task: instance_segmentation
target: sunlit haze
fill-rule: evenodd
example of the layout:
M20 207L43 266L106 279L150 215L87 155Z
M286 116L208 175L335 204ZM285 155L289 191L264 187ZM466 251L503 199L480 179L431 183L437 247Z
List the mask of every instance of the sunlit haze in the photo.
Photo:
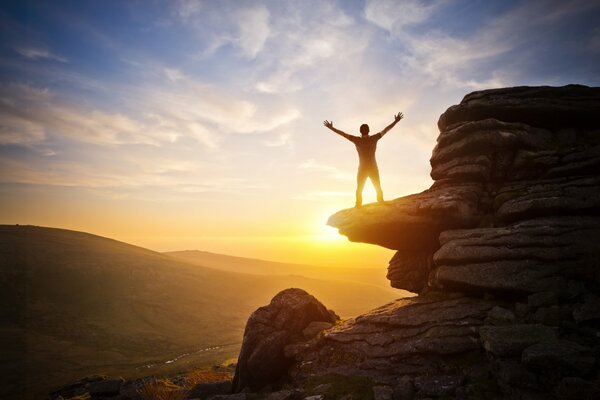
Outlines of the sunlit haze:
M470 91L504 86L529 85L600 84L600 3L591 1L186 1L3 2L1 13L0 76L0 223L29 224L86 231L160 251L194 249L280 261L321 265L383 267L394 252L376 246L351 243L324 224L331 213L353 206L358 158L354 146L321 125L325 118L347 133L358 134L359 124L368 123L373 134L392 122L394 113L403 111L405 118L379 142L377 155L384 195L387 200L424 190L431 185L429 160L438 132L436 124L439 115ZM376 201L374 189L367 181L364 203Z

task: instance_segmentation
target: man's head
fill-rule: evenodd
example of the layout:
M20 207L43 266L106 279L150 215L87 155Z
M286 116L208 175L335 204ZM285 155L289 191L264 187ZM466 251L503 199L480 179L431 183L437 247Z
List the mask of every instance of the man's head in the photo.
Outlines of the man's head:
M362 136L365 136L369 134L370 130L368 125L366 124L362 124L360 127L360 132Z

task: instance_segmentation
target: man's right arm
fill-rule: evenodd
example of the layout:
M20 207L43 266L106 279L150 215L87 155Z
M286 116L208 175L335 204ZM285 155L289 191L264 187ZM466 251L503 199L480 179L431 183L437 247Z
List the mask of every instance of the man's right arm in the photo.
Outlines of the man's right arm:
M333 121L329 121L325 120L323 124L324 124L324 126L336 133L351 141L355 138L355 137L344 132L340 130L333 127Z

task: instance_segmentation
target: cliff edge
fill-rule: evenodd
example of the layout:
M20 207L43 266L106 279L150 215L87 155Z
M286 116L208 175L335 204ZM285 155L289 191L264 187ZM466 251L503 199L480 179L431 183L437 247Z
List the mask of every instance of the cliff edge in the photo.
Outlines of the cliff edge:
M288 343L284 348L288 359L287 386L302 388L318 377L333 377L322 390L324 398L337 398L327 392L340 379L353 378L369 384L369 396L346 393L352 398L399 399L449 398L464 399L600 399L600 113L600 88L570 85L562 87L520 87L479 91L467 95L460 104L450 107L439 119L440 134L431 158L433 184L429 190L392 201L339 211L328 222L353 241L370 243L398 250L389 263L388 274L392 286L418 293L416 297L401 299L358 317L340 322L307 341Z

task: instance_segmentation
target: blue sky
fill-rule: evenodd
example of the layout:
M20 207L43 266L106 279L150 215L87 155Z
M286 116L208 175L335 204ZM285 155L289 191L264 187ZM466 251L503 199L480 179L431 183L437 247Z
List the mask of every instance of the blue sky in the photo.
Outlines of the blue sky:
M334 120L335 126L354 134L362 122L370 123L373 132L390 123L394 112L403 111L406 117L380 144L378 155L385 197L392 198L422 190L430 185L428 161L438 133L436 125L438 115L471 91L502 86L582 84L600 86L600 1L214 1L184 0L180 1L101 1L3 2L0 13L0 89L0 201L2 222L59 226L90 231L160 249L197 248L219 251L236 250L222 244L245 238L253 242L236 253L256 256L271 250L274 258L285 258L290 250L273 251L272 238L307 237L327 233L322 228L326 215L353 204L356 157L353 147L321 127L324 119ZM372 192L366 194L366 201L375 200Z

